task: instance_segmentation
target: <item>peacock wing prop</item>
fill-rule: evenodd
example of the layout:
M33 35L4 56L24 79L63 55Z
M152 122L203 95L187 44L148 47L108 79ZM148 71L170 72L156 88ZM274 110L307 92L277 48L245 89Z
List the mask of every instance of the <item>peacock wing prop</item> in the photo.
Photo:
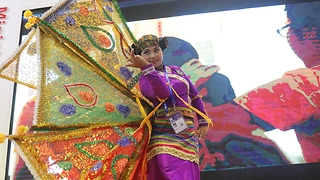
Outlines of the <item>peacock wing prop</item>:
M135 40L124 19L116 2L117 1L105 0L90 0L86 1L80 0L66 0L61 2L61 4L52 8L42 16L43 21L55 28L57 32L67 39L72 41L79 46L80 49L88 53L91 58L98 63L101 68L107 69L109 73L121 83L126 86L133 76L138 73L137 70L130 69L121 69L120 67L126 63L127 56L127 52L130 51L130 45L137 40Z
M75 44L59 36L53 28L49 26L44 22L40 22L38 33L38 41L40 49L40 78L38 88L36 116L34 124L34 128L55 128L80 127L95 124L107 124L111 126L132 123L138 123L142 121L146 108L148 113L151 109L146 102L137 100L137 96L124 86L106 70L102 68L85 53L78 48Z
M7 59L0 67L0 77L8 80L22 84L31 88L36 89L38 84L39 74L39 61L37 57L36 40L36 29L32 29L27 36L23 42L10 58Z
M37 29L30 32L24 45L20 46L15 55L3 65L0 73L6 72L2 77L37 89L37 93L34 117L33 130L47 130L43 132L38 132L34 134L12 135L8 138L15 142L16 148L21 155L36 179L136 179L145 179L145 162L146 148L150 134L150 124L147 120L152 114L151 104L131 85L136 82L134 77L139 77L138 72L122 67L126 58L126 51L134 40L121 15L115 1L94 1L71 0L61 2L49 10L43 17L34 19L37 23ZM26 62L24 54L36 43L36 52L29 58L34 58L36 64L30 67L31 73L22 73L21 62ZM37 77L33 79L36 71ZM131 133L127 132L128 127ZM148 129L144 124L148 125Z
M137 74L129 69L122 66L126 58L126 51L129 50L129 44L135 41L125 22L115 1L101 1L95 0L89 1L72 0L64 1L53 7L40 18L35 20L40 30L38 30L37 42L39 62L38 97L34 128L58 128L71 127L75 126L80 127L92 124L102 124L117 125L125 123L138 122L142 120L151 109L150 103L135 89L127 88L130 83L135 82L133 76Z
M133 87L132 83L138 80L140 72L136 69L130 69L122 67L126 62L127 57L126 52L130 50L130 45L136 41L128 27L124 18L116 1L106 0L90 0L86 1L80 0L62 0L39 18L44 22L56 29L57 33L77 45L81 50L86 52L94 62L95 61L101 68L106 70L123 85ZM0 77L34 88L38 85L38 65L37 60L38 51L36 48L35 30L32 30L24 42L14 54L0 68ZM31 28L36 18L30 18L25 27Z
M119 179L123 180L128 179L145 179L145 170L142 158L145 151L149 134L144 132L147 127L135 130L133 126L116 126L112 127L106 126L92 126L70 131L42 132L34 134L22 135L14 135L9 138L14 142L16 149L25 162L35 179L43 179L47 180L62 179L71 179L75 180L88 179L103 179L114 180Z
M30 179L61 179L65 178L70 179L145 179L145 151L147 146L149 135L145 126L141 128L136 125L129 124L127 125L117 126L95 125L84 128L78 128L74 130L50 132L39 132L35 134L12 135L9 137L14 143L17 151L24 161L19 160L20 166L19 171L16 178L22 178L21 173L31 171L32 175L29 174ZM32 120L34 105L35 99L32 99L24 109L21 119L23 125L28 125ZM29 171L26 171L26 167L20 169L22 164L26 164Z

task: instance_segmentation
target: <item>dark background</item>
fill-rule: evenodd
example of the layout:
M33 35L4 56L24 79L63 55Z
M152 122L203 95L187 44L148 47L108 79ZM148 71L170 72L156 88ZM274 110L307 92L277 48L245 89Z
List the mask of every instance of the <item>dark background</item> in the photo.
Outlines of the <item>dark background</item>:
M222 11L239 9L268 6L308 2L312 2L316 0L117 0L118 4L125 18L128 22L142 20L168 17L204 13ZM320 163L309 163L307 164L301 164L277 166L250 168L233 169L213 171L201 172L201 180L281 180L279 179L288 180L320 180ZM42 13L49 8L42 8L44 9L31 10L35 13ZM28 33L24 28L24 24L22 21L21 35L24 35Z
M118 3L124 16L127 21L133 21L149 19L160 18L193 14L213 12L230 10L247 8L258 7L287 4L307 2L312 2L316 0L117 0Z

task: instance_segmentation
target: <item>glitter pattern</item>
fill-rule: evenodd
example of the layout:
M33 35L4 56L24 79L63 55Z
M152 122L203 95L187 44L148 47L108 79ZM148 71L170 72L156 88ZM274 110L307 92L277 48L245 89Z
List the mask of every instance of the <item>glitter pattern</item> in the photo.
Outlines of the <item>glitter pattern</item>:
M129 162L134 162L139 159L140 154L147 145L143 139L148 138L147 128L138 128L139 124L135 125L118 127L121 133L126 128L130 128L134 129L134 133L132 134L132 138L137 139L142 133L144 137L138 141L138 145L133 145L128 138L122 138L112 127L102 126L95 126L66 131L46 133L41 133L26 135L17 135L11 136L11 140L16 143L18 152L24 156L29 164L34 164L33 169L29 167L39 179L48 179L48 180L68 178L69 179L108 179L112 180L121 179L126 179L134 169L134 165ZM38 166L39 163L44 165ZM109 139L108 143L105 139Z
M49 74L45 73L48 77L50 75L50 80L43 76L40 87L41 103L38 108L38 112L37 125L42 127L51 125L68 127L75 126L82 126L94 123L95 124L113 124L115 125L132 122L139 122L142 120L141 113L133 95L124 87L113 81L112 77L104 73L104 71L98 71L94 66L88 66L87 62L86 62L73 51L65 48L65 46L57 41L51 40L50 34L45 33L41 33L41 44L46 45L41 47L41 59L47 59L50 54L50 61L44 61L40 62L41 66L41 73L44 73L47 69L53 71ZM73 104L76 108L76 115L69 119L65 118L63 114L50 111L53 107L59 109L62 104ZM56 76L62 73L56 65L57 62L61 62L61 59L64 59L64 63L71 67L72 67L72 76ZM118 110L111 113L106 112L105 102L124 105L119 107ZM90 102L85 101L79 94L78 92L88 92L94 96L94 101ZM54 96L59 98L52 99L53 95ZM55 77L51 75L55 73Z
M112 67L118 64L122 65L126 63L127 56L125 52L129 50L131 45L136 41L125 22L116 1L98 0L94 1L72 0L62 0L38 19L36 29L31 31L25 41L16 52L0 69L0 74L12 81L37 89L37 102L34 113L34 123L31 129L37 132L34 134L12 135L8 138L15 143L17 150L27 165L35 179L119 179L124 180L128 179L133 175L139 179L143 179L147 169L141 168L137 169L136 163L145 164L145 155L149 134L146 126L140 126L143 117L139 107L143 107L147 114L154 108L142 95L138 103L134 92L127 88L127 83L131 82L132 77L137 75L141 71L137 69L132 70L122 69L122 73Z

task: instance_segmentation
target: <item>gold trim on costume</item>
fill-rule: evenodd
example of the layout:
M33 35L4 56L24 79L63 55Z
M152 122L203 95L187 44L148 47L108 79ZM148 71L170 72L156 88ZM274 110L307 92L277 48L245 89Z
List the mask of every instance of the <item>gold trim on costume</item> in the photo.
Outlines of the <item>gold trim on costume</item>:
M188 90L189 93L189 84L187 80L184 78L180 76L182 75L172 74L172 71L170 67L166 66L165 66L167 74L168 72L168 77L176 79L184 83L186 86ZM160 74L158 75L165 76L164 72L160 72L162 71L158 72Z
M181 112L183 116L189 117L193 119L194 117L193 111L189 108L183 107L176 107L176 110ZM166 114L165 109L160 109L158 110L157 110L155 114L157 117L166 116ZM175 108L172 107L168 108L169 112L169 113L175 110L173 109Z
M187 160L191 162L197 162L195 163L199 164L199 156L197 155L188 154L186 153L173 148L162 146L160 147L156 147L152 149L152 150L147 153L147 161L151 160L154 156L162 154L168 154L174 156L183 160Z

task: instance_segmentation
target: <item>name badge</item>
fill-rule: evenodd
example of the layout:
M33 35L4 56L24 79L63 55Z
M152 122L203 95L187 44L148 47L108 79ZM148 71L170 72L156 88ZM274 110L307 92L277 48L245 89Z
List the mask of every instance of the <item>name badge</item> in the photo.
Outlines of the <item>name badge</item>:
M170 112L169 121L176 134L178 134L186 130L187 128L188 130L188 127L183 116L182 115L179 111L175 111L177 112L171 113Z

